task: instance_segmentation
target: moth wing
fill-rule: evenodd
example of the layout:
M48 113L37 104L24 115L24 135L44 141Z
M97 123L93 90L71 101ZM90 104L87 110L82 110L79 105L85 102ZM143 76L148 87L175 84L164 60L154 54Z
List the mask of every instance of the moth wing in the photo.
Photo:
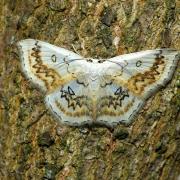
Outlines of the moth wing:
M124 123L126 124L131 122L131 121L144 104L144 101L136 96L130 91L125 87L122 86L115 83L111 84L104 88L102 88L101 92L102 92L100 97L98 97L97 102L97 110L96 108L97 114L97 123L112 127L120 123Z
M105 66L101 78L101 90L97 102L98 102L97 111L97 121L102 124L113 126L121 122L125 123L129 123L137 113L142 107L146 99L153 94L153 92L157 91L159 87L163 86L171 79L178 62L179 56L179 52L169 49L159 49L157 50L151 50L128 54L116 57L109 59L105 62Z
M164 86L172 77L173 74L180 56L179 52L172 49L157 49L155 50L150 50L134 53L127 54L119 56L109 59L109 62L111 62L111 66L108 69L108 74L112 74L112 76L115 82L124 86L129 90L136 96L137 96L142 99L145 99L149 97L155 91L160 87ZM113 73L111 72L114 71Z
M18 44L19 49L21 53L20 54L22 68L25 74L34 84L39 86L40 88L46 92L52 91L53 90L74 78L73 75L76 71L81 71L80 64L81 63L77 61L82 59L82 57L75 53L65 49L52 45L48 43L37 40L31 39L24 39L26 40L19 41ZM73 68L73 74L69 73L68 70L70 63Z
M73 80L68 83L64 84L64 86L57 89L53 92L47 95L45 99L46 104L54 115L56 116L58 120L64 124L75 126L79 126L87 124L93 124L92 117L93 111L92 113L93 105L92 98L90 94L91 89L88 88L90 87L84 87L84 85L79 83L77 80ZM88 83L84 78L82 82L83 83Z

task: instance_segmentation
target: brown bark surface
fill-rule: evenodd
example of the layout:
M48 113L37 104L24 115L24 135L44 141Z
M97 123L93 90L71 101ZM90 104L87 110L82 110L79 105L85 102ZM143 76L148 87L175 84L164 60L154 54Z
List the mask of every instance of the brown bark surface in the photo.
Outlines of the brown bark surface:
M17 179L61 179L74 180L78 179L93 180L135 180L143 179L177 180L180 176L180 117L178 113L180 105L180 88L179 65L171 82L149 99L143 109L129 126L120 125L111 130L105 127L75 128L62 125L56 122L44 105L44 95L29 82L25 78L21 71L20 60L16 46L16 42L22 39L31 38L42 40L73 51L75 50L85 57L100 57L107 58L126 53L161 47L168 47L180 49L180 2L176 0L97 0L23 0L6 0L0 2L0 179L6 180Z

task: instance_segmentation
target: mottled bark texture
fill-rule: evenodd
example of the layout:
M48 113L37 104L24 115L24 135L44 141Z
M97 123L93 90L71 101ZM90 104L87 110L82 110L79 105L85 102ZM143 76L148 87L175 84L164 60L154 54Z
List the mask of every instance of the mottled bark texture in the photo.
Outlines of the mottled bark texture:
M21 72L20 61L16 45L17 41L27 38L39 39L77 52L86 57L112 57L121 54L160 47L169 47L180 49L180 13L180 2L176 0L96 0L6 0L0 2L0 125L0 179L20 179L66 179L70 180L83 179L88 180L101 179L105 180L148 179L175 180L180 178L180 117L178 113L180 102L180 82L178 68L171 82L149 99L141 112L129 126L120 125L111 130L105 127L87 128L74 128L61 125L56 122L43 103L43 94L29 82L25 78Z

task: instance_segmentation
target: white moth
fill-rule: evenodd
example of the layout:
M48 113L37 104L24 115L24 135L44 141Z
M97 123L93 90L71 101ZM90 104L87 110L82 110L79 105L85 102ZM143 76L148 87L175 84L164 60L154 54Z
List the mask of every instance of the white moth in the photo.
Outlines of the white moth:
M170 49L162 49L150 50L134 53L122 55L108 59L100 59L84 58L77 54L65 49L52 45L48 43L32 39L27 39L19 42L18 44L21 54L22 69L26 76L45 93L45 102L47 106L60 122L74 126L79 126L89 124L99 124L109 126L111 127L123 122L126 123L130 123L133 118L142 107L146 99L152 95L156 91L167 83L171 79L177 65L179 54L177 51Z

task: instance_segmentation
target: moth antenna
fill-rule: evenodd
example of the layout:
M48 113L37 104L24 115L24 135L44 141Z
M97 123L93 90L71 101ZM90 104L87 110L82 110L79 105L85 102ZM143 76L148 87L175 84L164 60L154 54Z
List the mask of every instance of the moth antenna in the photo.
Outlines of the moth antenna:
M77 54L81 56L80 54L77 50L73 44L72 45L72 46L74 50Z

